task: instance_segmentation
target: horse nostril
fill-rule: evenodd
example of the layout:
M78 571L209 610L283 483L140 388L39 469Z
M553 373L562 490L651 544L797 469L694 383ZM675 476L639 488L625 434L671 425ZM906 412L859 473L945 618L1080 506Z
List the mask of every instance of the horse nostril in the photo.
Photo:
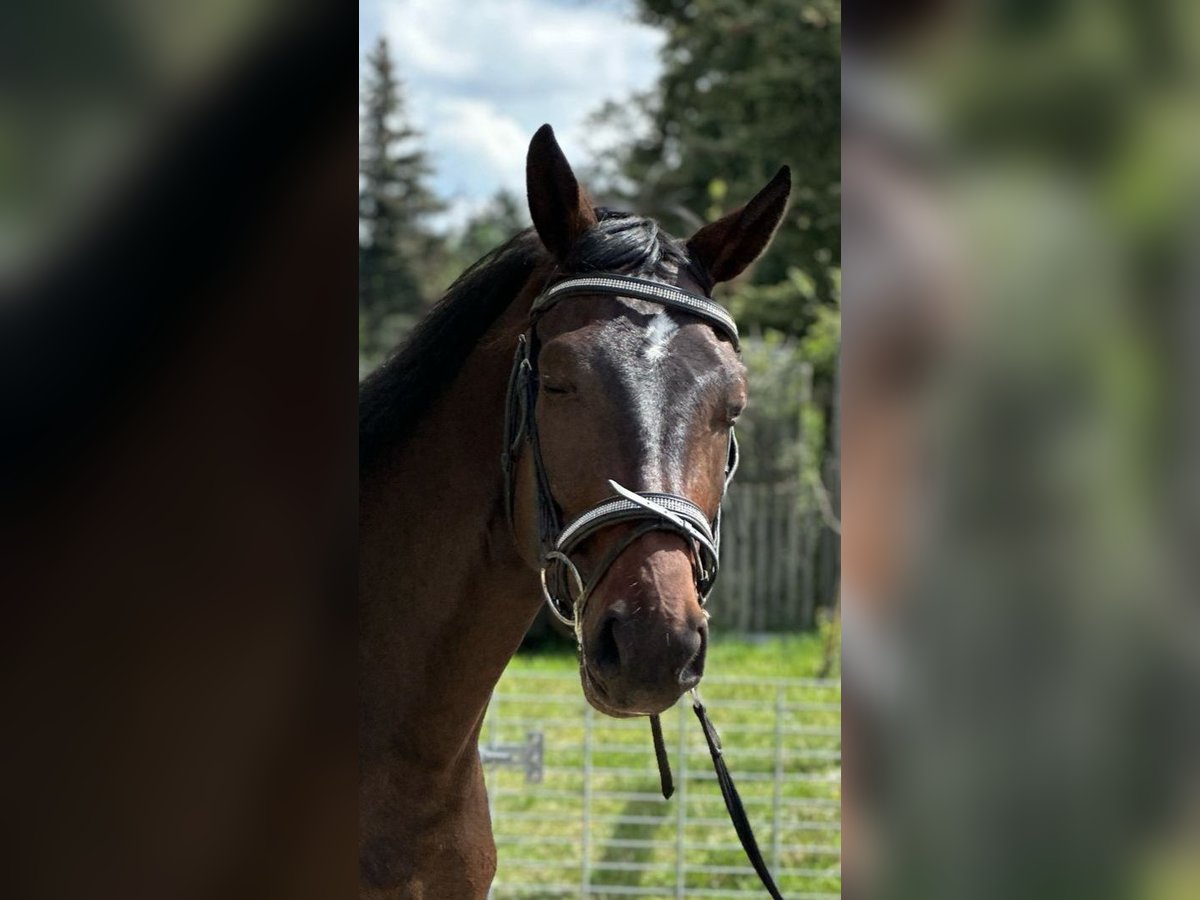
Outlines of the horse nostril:
M616 637L617 616L610 614L603 620L596 639L593 660L595 667L602 676L610 678L615 676L620 672L621 664L620 651Z
M704 670L707 642L707 625L701 625L697 630L698 645L695 651L679 670L678 681L685 689L689 689L699 683L703 675Z

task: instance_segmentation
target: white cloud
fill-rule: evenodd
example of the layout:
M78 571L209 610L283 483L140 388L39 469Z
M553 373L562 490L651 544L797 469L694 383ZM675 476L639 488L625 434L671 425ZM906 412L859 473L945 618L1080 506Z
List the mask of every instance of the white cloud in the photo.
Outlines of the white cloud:
M460 153L466 150L495 178L511 182L514 159L520 161L526 148L529 136L515 119L502 113L494 106L484 101L455 97L447 100L438 107L428 136L440 146L457 148Z
M587 133L585 119L606 100L621 100L652 87L658 75L662 33L633 21L629 2L566 6L555 0L374 0L364 12L364 40L373 42L375 26L388 38L408 93L411 117L426 134L427 149L437 170L434 187L460 211L478 204L501 188L523 192L524 155L532 133L545 121L553 125L565 152L577 168L590 164L589 151L606 144L611 137Z

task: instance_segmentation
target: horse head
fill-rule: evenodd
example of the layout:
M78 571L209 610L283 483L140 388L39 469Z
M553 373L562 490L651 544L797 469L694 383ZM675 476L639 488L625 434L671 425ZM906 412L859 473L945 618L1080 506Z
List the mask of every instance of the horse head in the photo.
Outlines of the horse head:
M704 670L708 626L703 601L715 573L720 505L736 453L731 429L747 401L747 380L732 319L709 299L714 285L736 277L763 252L783 215L791 185L786 166L745 206L705 226L684 242L669 235L654 220L593 207L547 125L532 138L527 161L527 189L533 224L555 267L543 290L568 288L572 299L535 306L513 376L526 369L525 440L513 445L511 517L522 556L534 567L560 575L547 596L566 597L565 617L573 621L581 652L581 680L589 703L613 716L658 714L699 681ZM555 555L555 539L600 510L616 507L630 515L611 515Z

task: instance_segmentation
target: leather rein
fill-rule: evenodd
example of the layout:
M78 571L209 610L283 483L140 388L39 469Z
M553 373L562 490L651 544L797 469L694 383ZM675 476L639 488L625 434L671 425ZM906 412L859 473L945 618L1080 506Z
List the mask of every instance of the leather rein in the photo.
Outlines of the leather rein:
M564 525L553 497L540 446L535 412L538 388L538 320L552 307L565 299L604 294L648 301L701 318L741 349L736 323L727 311L709 298L669 285L625 275L569 276L546 289L532 302L526 331L519 336L507 388L504 443L501 457L507 517L515 539L516 465L524 445L530 450L535 474L536 511L539 540L539 576L543 598L554 616L574 631L582 653L582 623L585 604L620 554L646 533L659 530L680 534L688 544L696 586L702 607L715 583L719 565L720 507L711 522L701 507L685 496L660 492L636 492L608 479L613 494ZM743 806L724 761L719 738L695 689L691 690L694 711L700 720L729 815L748 858L772 898L782 899L759 850ZM597 531L618 523L635 523L585 579L571 558ZM664 798L672 796L673 783L658 715L651 715L651 727ZM722 499L738 465L738 446L731 425Z

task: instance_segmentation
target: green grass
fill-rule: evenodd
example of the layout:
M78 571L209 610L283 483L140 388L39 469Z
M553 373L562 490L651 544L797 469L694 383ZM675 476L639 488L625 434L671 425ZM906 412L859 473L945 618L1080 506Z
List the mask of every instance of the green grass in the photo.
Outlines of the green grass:
M581 696L574 651L564 648L518 655L501 681L482 736L485 741L519 742L530 729L544 733L547 769L542 785L531 785L513 768L491 768L488 773L499 852L496 897L579 897L584 843L588 846L592 891L604 886L675 895L678 837L688 844L681 857L690 869L682 879L686 891L761 891L755 875L725 870L747 866L725 812L699 727L686 702L662 717L678 788L672 801L662 800L646 720L612 720L590 710ZM724 738L725 754L765 853L785 895L840 891L837 850L840 845L840 690L836 683L783 684L779 679L811 679L823 669L825 640L814 634L747 641L717 634L710 647L703 692L710 714ZM591 729L590 828L584 828L585 734ZM774 775L784 774L777 793Z

